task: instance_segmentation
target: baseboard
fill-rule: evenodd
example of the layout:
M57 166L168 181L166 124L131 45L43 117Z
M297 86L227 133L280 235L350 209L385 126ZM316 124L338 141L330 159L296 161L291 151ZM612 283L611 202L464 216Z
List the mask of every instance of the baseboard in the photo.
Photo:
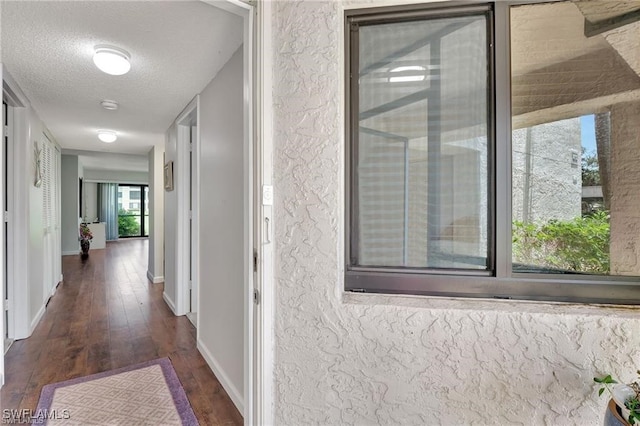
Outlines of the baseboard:
M240 413L244 418L244 398L221 368L219 364L199 338L197 341L197 347L200 352L220 383L223 387Z
M33 320L32 321L30 325L29 331L29 335L30 337L41 319L45 312L45 305L43 304Z
M62 252L62 256L79 255L80 251L81 250L77 250L75 251L64 251Z
M176 310L174 302L168 297L166 292L163 292L163 299L167 304L175 316L176 314Z
M149 281L155 284L164 282L164 278L165 277L161 276L154 277L151 271L147 271L147 277Z

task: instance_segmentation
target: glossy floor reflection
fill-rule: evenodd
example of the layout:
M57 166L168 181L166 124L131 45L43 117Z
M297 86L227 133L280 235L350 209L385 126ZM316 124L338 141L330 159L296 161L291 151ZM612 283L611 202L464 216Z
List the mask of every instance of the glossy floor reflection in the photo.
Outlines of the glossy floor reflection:
M0 393L0 409L34 410L43 385L138 363L160 357L170 358L201 425L241 425L244 420L196 348L196 330L185 316L175 317L162 298L163 284L150 284L146 277L148 239L132 239L109 243L105 250L91 250L89 258L83 262L79 256L63 256L63 281L50 301L43 317L30 338L14 342L5 357L6 382Z

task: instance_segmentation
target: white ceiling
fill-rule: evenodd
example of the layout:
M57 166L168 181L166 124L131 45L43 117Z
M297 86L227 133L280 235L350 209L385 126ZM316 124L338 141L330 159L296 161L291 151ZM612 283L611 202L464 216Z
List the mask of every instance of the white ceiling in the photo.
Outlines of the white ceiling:
M205 3L197 1L1 1L1 60L57 141L65 150L100 151L113 153L146 154L152 146L164 144L164 134L175 118L197 93L201 91L242 44L243 26L241 18ZM93 47L99 44L113 45L129 51L131 58L132 71L122 76L110 76L99 71L92 62ZM96 134L97 129L113 129L120 135L115 143L107 144L98 141ZM121 106L117 111L104 110L99 103L104 99L116 100ZM97 167L106 168L104 156L101 161L86 161Z

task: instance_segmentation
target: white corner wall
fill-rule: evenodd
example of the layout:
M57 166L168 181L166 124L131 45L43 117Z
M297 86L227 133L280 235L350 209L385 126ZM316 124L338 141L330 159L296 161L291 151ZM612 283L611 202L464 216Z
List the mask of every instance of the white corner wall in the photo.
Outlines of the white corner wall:
M178 252L176 245L177 237L178 197L177 188L172 191L164 191L164 238L165 242L164 247L164 288L163 297L173 312L176 313L176 263ZM170 161L174 161L174 176L176 176L176 171L179 166L177 162L177 128L175 122L166 132L164 165Z
M80 250L78 237L79 213L79 180L80 176L79 171L80 166L78 156L74 155L61 155L61 218L62 222L61 227L62 251L62 255L78 255Z
M412 297L343 294L344 195L343 28L343 4L338 1L273 2L273 30L275 214L275 275L276 322L275 411L277 424L369 425L386 424L602 424L607 398L599 398L592 377L610 372L624 381L633 380L640 356L640 310L556 304L493 302ZM393 3L387 0L369 0L360 2L371 6Z
M163 159L164 155L164 147L156 146L149 151L149 212L149 252L147 278L154 283L159 283L164 281L164 183L163 179L164 167Z
M200 263L198 346L206 359L240 411L243 412L244 378L244 247L244 211L249 207L245 205L244 185L243 84L243 50L242 45L200 95L200 133L201 137L200 174Z
M98 196L97 183L93 182L86 182L86 177L83 182L83 194L82 198L83 202L82 211L83 215L82 217L84 221L90 222L95 221L98 217ZM86 175L86 169L85 172Z

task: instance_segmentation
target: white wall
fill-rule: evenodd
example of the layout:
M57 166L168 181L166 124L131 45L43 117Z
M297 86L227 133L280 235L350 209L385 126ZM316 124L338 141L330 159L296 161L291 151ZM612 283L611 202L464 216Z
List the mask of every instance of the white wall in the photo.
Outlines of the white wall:
M176 263L178 252L176 246L178 207L178 189L171 191L164 191L164 237L165 241L164 250L164 290L163 297L175 314L176 310ZM177 162L177 131L175 123L166 131L165 154L165 164L170 161L174 161L174 177L180 166Z
M81 166L79 163L78 156L72 155L62 155L61 170L61 212L62 226L61 230L62 234L62 255L78 255L79 251L78 229L79 221L79 170Z
M201 134L200 177L202 184L199 195L201 216L200 223L200 294L198 338L200 347L206 350L205 356L218 376L232 398L237 406L243 400L244 384L243 364L244 360L244 263L244 233L243 212L249 207L244 204L243 177L243 69L242 46L232 57L200 95L200 130Z
M142 172L118 170L104 170L84 169L84 180L90 182L120 183L141 184L149 184L149 172Z
M149 151L149 217L149 255L147 276L151 282L158 283L164 281L164 182L163 178L164 166L163 160L164 154L164 148L156 146Z
M83 191L84 193L82 197L83 203L82 211L83 213L83 220L89 222L93 222L98 216L98 196L97 183L83 181Z
M626 381L633 379L640 353L640 318L637 310L551 304L343 294L344 194L343 15L341 2L300 1L273 3L274 106L275 216L275 271L276 325L275 408L277 424L369 425L374 424L601 424L607 398L598 398L592 377L608 371ZM367 5L390 4L386 1L367 0Z

